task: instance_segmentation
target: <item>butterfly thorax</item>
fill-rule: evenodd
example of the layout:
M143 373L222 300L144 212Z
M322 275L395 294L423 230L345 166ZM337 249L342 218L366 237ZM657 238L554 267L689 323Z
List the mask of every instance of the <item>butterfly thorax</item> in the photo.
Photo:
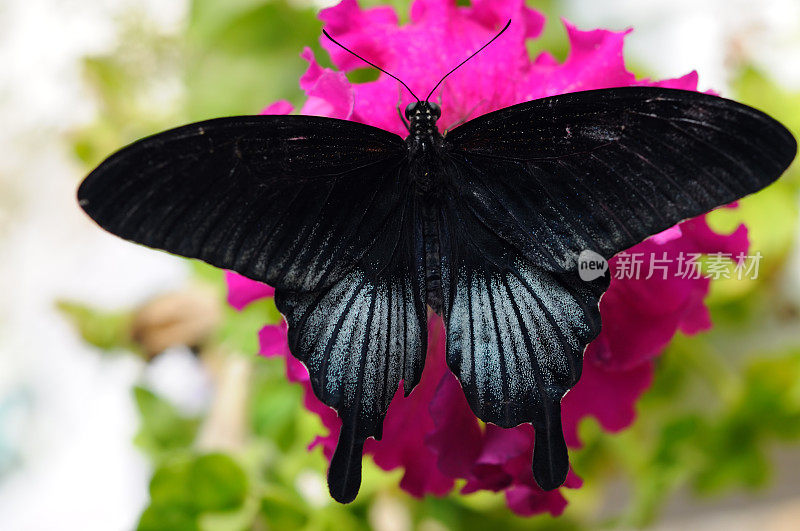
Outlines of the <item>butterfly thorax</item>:
M434 103L422 101L410 104L406 109L406 116L409 121L409 135L406 139L409 161L409 174L418 192L427 196L436 195L443 189L441 165L441 153L443 138L439 132L436 124L440 114L440 108Z

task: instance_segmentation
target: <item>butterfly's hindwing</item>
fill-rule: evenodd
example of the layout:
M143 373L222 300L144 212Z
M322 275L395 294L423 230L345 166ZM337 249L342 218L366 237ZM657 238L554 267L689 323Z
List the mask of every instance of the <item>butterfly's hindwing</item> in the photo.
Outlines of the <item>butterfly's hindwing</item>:
M551 489L562 484L568 470L568 461L561 428L560 403L562 397L580 378L584 348L600 332L599 298L608 286L608 280L602 277L592 282L582 282L576 273L555 273L534 264L484 226L479 219L460 202L452 198L442 209L441 221L442 283L444 302L444 317L447 330L447 362L460 381L471 407L480 419L508 428L528 421L537 429L533 472L541 487Z
M276 290L276 303L289 324L290 351L308 367L313 391L322 402L336 409L343 422L342 429L329 472L329 488L335 499L344 502L353 501L360 483L361 454L364 442L369 436L380 438L384 417L401 379L407 395L420 379L425 357L427 338L423 255L418 243L419 217L415 211L413 195L408 194L404 205L387 225L385 234L368 250L361 264L328 289L299 293Z

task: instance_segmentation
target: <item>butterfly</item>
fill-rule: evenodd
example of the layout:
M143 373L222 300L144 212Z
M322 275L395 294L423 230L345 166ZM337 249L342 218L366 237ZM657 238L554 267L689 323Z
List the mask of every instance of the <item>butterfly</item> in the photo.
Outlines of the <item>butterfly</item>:
M383 418L401 381L407 396L420 380L427 345L427 306L442 316L447 332L446 361L460 382L470 407L481 420L507 428L530 422L535 428L533 475L543 490L557 489L565 479L570 465L561 425L560 399L579 381L584 349L601 331L599 300L610 284L609 274L583 281L578 271L580 254L588 250L607 259L665 229L764 188L778 178L793 160L798 146L789 131L766 114L730 100L697 92L651 87L627 87L575 92L521 103L477 117L442 135L436 126L442 108L429 99L442 80L425 99L409 104L401 116L409 131L407 138L361 123L315 116L234 116L193 123L139 140L110 156L88 175L78 190L79 204L101 227L127 240L212 264L275 287L275 303L287 322L290 351L307 366L313 391L321 401L337 410L343 424L327 477L332 497L341 502L353 501L360 487L362 449L367 437L381 438ZM399 78L357 56L395 79L413 93ZM507 26L467 60L500 36Z

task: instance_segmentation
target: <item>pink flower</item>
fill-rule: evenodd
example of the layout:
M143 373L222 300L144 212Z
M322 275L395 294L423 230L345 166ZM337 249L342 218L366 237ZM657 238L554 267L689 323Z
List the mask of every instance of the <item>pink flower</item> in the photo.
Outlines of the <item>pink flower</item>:
M514 21L505 35L447 79L434 96L441 99L443 127L518 102L565 92L628 85L651 85L696 90L697 76L694 72L677 79L660 81L638 80L625 67L622 51L625 33L604 30L582 31L565 22L571 49L563 64L545 52L531 62L525 47L526 40L536 38L544 26L544 16L524 6L523 0L475 0L470 8L456 7L454 0L418 0L411 6L411 24L399 26L393 8L360 9L355 0L345 0L320 14L327 30L345 45L402 78L415 92L426 94L442 75L494 35L507 19ZM586 352L582 379L563 401L563 426L568 446L580 446L576 425L585 416L594 416L605 430L618 431L633 422L635 401L651 384L654 360L677 331L692 334L712 326L703 300L710 285L706 278L683 278L677 271L680 253L746 252L748 244L744 226L729 236L714 233L700 217L653 237L629 250L629 255L640 253L645 267L666 256L670 261L665 279L660 272L648 279L614 279L601 304L603 331ZM458 479L466 479L463 494L480 490L503 491L509 507L519 515L560 514L567 504L559 490L544 492L535 483L530 469L533 441L531 425L507 429L481 425L469 409L460 386L444 362L444 332L440 318L431 318L427 359L421 382L406 399L399 389L387 413L381 442L369 440L365 449L382 469L404 468L401 487L415 496L446 494ZM319 67L310 48L300 55L310 63L299 84L308 97L300 112L363 122L404 135L405 131L396 111L411 102L410 96L385 74L372 83L350 84L343 72L365 65L328 41L321 40L340 72ZM262 355L286 357L288 378L305 386L305 407L319 415L330 432L313 440L330 459L341 423L334 412L314 397L306 369L288 352L284 325L267 326L260 333ZM272 295L267 287L231 274L227 277L231 304L239 308L251 300ZM263 111L272 115L292 112L288 102L277 102ZM582 482L572 471L564 486L577 489ZM619 273L624 264L620 256L611 260L612 275Z
M274 289L270 286L252 280L231 271L225 271L225 279L228 286L228 295L227 302L237 310L241 310L249 304L254 301L262 298L274 296Z

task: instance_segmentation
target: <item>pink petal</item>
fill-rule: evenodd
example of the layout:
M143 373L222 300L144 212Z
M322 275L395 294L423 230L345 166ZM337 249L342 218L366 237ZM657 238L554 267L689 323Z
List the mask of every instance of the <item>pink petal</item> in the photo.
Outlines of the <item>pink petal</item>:
M608 370L601 364L596 363L593 352L589 352L584 360L584 367L580 381L562 400L562 420L565 438L569 447L579 447L581 444L577 434L577 427L580 420L588 415L595 417L606 431L616 432L626 427L635 419L635 403L644 391L650 387L653 374L653 362L645 362L631 369L622 371Z
M695 70L681 77L657 81L645 80L635 83L638 85L659 86L658 87L678 89L689 90L697 90L698 74Z
M440 124L445 128L468 116L473 116L520 101L515 84L507 83L508 72L524 70L529 62L524 45L525 40L540 33L543 25L543 16L525 6L523 1L477 2L470 8L456 8L454 2L437 0L418 0L411 7L411 24L398 28L394 12L389 8L360 9L354 1L346 1L320 14L328 29L335 38L361 55L403 79L423 99L441 76L493 36L509 18L515 20L502 39L482 52L449 78L439 91L445 103ZM355 103L353 118L400 134L405 133L395 107L405 108L413 99L396 81L382 74L376 82L354 85ZM364 67L363 63L324 39L321 44L330 52L334 64L345 70Z
M543 492L539 489L526 485L515 485L507 490L505 494L508 506L513 511L520 516L531 516L547 512L553 516L557 516L561 515L566 507L567 502L559 490L548 492Z
M660 245L664 244L681 237L682 236L682 232L679 225L674 226L650 237L651 240Z
M626 69L622 53L624 38L630 31L616 32L604 30L581 31L568 22L564 21L570 43L570 52L564 64L555 64L546 55L530 67L525 83L526 88L521 99L526 100L575 91L631 85L635 82L635 76Z
M225 271L225 279L228 290L227 302L237 310L241 310L251 303L262 298L270 297L274 296L274 288L268 285L249 279L231 271Z
M309 62L309 66L306 72L300 79L300 86L306 93L308 98L301 110L301 114L321 116L344 119L349 119L353 112L354 96L351 86L344 73L320 67L316 61L312 50L306 46L301 56Z
M259 332L259 354L267 357L286 356L290 353L288 348L287 335L287 327L285 321L280 324L264 326Z
M402 387L399 388L389 408L383 427L383 435L380 441L368 440L364 451L372 454L376 464L386 470L404 466L405 472L400 486L414 496L421 497L428 493L443 495L452 489L453 479L443 473L437 466L437 456L426 444L425 438L435 427L435 422L430 413L429 406L442 378L447 372L444 360L444 331L441 319L435 317L430 324L426 364L421 380L408 397L404 397Z
M708 292L710 281L705 278L683 278L679 269L679 256L703 253L727 253L733 256L748 251L747 229L742 225L730 235L715 234L709 227L704 218L700 217L680 223L681 237L665 241L651 238L629 250L628 254L641 253L644 264L649 264L666 252L669 263L665 279L658 273L650 279L613 279L610 288L601 301L601 313L603 320L603 329L599 337L589 348L599 362L614 370L631 368L659 354L679 329L688 333L708 329L710 322L703 301ZM619 255L610 261L612 272L616 272L620 259ZM644 268L641 275L646 276Z
M437 466L444 474L454 478L468 476L482 449L483 444L481 431L476 417L469 408L461 386L456 378L451 372L447 371L443 376L430 403L430 414L435 426L426 436L426 445L438 454Z
M311 412L317 414L325 427L329 432L325 435L317 436L309 445L309 451L317 446L321 446L324 455L326 459L330 460L334 452L341 426L341 421L334 410L317 399L312 390L309 382L303 383L305 393L304 398L304 406Z
M288 115L293 111L293 107L291 103L286 100L278 100L268 106L262 110L260 114L265 115Z
M377 7L365 10L360 8L355 0L342 0L339 4L321 11L319 17L324 23L326 30L338 41L378 65L383 66L382 54L389 53L392 43L388 42L382 47L378 46L379 39L367 38L368 33L382 34L386 28L396 27L398 20L393 8L389 7ZM330 54L334 64L341 70L346 71L367 66L362 61L337 46L322 36L320 40L322 45Z

